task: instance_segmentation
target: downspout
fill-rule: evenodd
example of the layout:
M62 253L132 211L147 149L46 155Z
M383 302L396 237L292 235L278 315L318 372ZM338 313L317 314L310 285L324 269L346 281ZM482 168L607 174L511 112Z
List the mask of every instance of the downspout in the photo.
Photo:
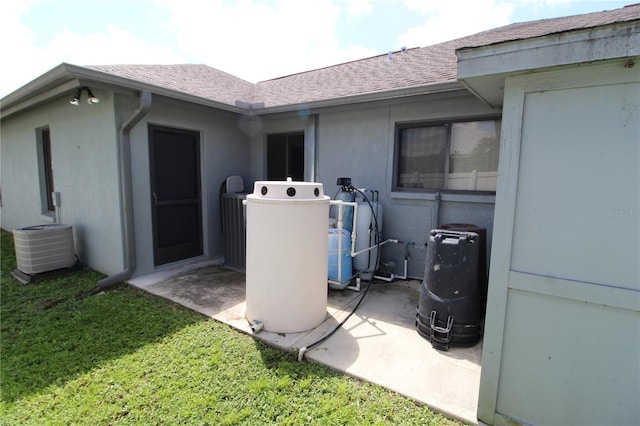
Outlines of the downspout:
M97 284L100 289L104 289L129 279L134 273L136 266L135 237L133 207L132 173L131 158L131 147L130 134L133 127L148 113L151 108L152 102L152 96L150 92L143 91L140 96L140 106L122 126L119 130L119 143L120 179L120 191L122 207L122 218L124 226L124 240L123 244L125 264L125 270L100 280Z

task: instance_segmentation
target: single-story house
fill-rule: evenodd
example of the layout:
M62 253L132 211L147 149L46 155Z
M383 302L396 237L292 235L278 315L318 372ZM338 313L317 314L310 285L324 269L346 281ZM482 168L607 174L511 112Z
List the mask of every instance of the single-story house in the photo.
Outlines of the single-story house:
M7 230L57 221L73 226L76 253L83 263L109 276L101 284L107 285L194 258L223 256L219 205L221 185L229 175L241 175L249 193L255 180L301 180L321 182L330 196L339 177L350 177L354 186L377 192L384 209L383 235L406 243L384 245L381 258L394 263L398 275L408 254L408 278L424 275L427 232L443 223L470 223L487 229L489 282L478 412L480 421L490 424L639 424L640 416L640 4L615 10L511 25L432 46L409 49L253 84L204 65L139 65L81 66L62 64L2 99L1 191L2 228Z

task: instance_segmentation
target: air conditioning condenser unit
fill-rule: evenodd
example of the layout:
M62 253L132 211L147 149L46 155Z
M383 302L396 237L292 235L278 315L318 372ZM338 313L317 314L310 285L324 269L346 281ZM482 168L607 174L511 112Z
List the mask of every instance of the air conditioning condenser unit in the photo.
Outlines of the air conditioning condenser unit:
M22 273L31 275L71 267L76 263L72 227L68 225L56 224L47 224L45 225L36 225L14 230L13 234L15 249L17 268Z

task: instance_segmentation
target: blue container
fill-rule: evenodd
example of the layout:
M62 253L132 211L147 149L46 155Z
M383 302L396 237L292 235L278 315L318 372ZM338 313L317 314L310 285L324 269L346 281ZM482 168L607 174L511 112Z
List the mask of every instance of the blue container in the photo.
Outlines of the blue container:
M331 284L331 288L344 288L349 284L352 274L352 258L350 254L351 242L351 232L344 229L340 230L336 228L329 228L328 235L328 280L339 281L341 285ZM338 260L341 259L341 276L338 275Z
M353 207L349 206L343 206L343 229L353 232ZM355 202L355 193L350 191L345 191L341 190L335 199L345 202ZM335 217L338 218L338 212L336 211ZM339 208L336 205L335 208Z

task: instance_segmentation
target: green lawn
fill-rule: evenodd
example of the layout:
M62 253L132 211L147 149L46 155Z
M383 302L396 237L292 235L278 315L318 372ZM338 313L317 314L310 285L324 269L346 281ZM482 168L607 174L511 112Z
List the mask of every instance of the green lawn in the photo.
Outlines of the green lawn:
M296 361L296 355L271 348L218 322L171 303L123 285L102 292L96 291L96 283L102 276L94 271L86 270L48 278L40 278L25 286L10 275L16 266L11 234L1 232L1 367L0 423L4 425L36 425L187 424L191 425L258 424L330 425L361 424L453 425L457 424L408 399L380 387L359 381L313 363Z

